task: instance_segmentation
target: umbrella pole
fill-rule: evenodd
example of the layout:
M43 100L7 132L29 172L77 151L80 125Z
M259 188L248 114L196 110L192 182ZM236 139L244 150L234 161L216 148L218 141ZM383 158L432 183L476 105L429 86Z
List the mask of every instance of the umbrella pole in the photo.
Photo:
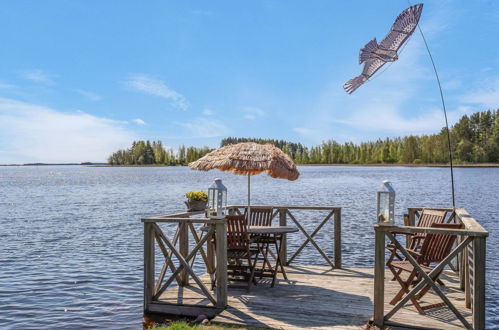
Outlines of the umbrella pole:
M248 174L248 199L247 203L248 207L247 216L248 222L250 219L250 197L251 193L250 182L250 174Z

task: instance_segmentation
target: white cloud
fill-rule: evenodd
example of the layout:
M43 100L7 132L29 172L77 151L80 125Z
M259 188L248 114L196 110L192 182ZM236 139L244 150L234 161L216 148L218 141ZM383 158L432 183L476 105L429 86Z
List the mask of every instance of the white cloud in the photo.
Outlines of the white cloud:
M169 100L172 106L178 109L186 111L189 106L189 104L184 96L168 87L163 81L144 75L134 75L129 77L125 82L126 85L131 88L144 93L160 97Z
M92 101L98 101L102 99L103 98L99 95L95 93L81 89L75 89L75 93L76 92L81 95L87 98Z
M143 120L139 118L134 119L132 121L138 125L142 126L146 125L146 122Z
M134 134L124 128L123 123L104 118L91 115L84 112L62 112L51 108L4 98L0 98L0 163L57 162L78 162L89 161L100 162L105 161L110 154L118 149L128 146L135 138Z
M245 112L244 118L251 120L257 119L257 118L265 116L265 111L262 110L262 109L255 107L244 107L243 110L244 114Z
M49 74L41 70L37 69L34 70L26 71L22 73L22 77L26 79L37 83L41 83L50 85L54 84L54 80L53 79L54 75Z
M229 134L230 130L223 122L216 120L198 117L193 120L189 122L177 122L176 124L186 129L189 136L189 138L207 138L212 137L225 136Z
M213 110L209 108L204 108L206 109L203 109L202 113L204 114L202 115L210 116L215 114L215 110L214 112Z

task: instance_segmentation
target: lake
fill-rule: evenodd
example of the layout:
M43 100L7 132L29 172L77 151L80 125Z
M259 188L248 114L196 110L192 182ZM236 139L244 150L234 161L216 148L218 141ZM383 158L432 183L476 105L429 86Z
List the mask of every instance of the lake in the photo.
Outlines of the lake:
M143 289L143 228L139 218L185 210L183 194L189 190L206 190L214 178L221 177L228 190L229 204L244 204L246 200L246 177L218 171L204 172L192 171L185 167L118 167L49 166L15 167L0 167L0 328L123 328L138 329L142 327ZM272 205L330 205L342 207L343 267L372 267L374 260L374 233L372 227L375 217L376 192L384 179L390 179L396 191L396 214L399 225L408 206L451 207L450 170L443 168L367 167L353 166L309 166L298 168L302 175L297 181L291 182L260 175L252 177L252 203ZM457 168L455 172L457 206L464 208L490 232L487 244L487 321L489 327L499 326L499 260L494 257L499 248L499 168ZM297 262L304 263L322 262L320 256L309 245ZM331 235L321 231L317 236L319 244L330 245ZM299 217L307 229L315 225L305 217Z

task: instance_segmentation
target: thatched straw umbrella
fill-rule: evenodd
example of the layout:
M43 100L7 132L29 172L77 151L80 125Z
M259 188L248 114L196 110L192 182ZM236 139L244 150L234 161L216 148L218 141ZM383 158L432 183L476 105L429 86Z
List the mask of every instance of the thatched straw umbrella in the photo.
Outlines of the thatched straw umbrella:
M236 174L248 175L248 214L250 211L250 176L266 172L272 177L286 179L293 181L297 179L300 174L291 158L280 149L270 144L263 145L251 142L242 143L229 145L213 151L196 161L188 164L191 169L207 171L213 169L218 169L224 171L230 171Z

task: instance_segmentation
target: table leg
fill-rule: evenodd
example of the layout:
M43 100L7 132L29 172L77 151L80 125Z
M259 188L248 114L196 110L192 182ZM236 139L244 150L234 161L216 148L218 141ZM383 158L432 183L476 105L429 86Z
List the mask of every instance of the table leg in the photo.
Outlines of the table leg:
M277 253L276 265L275 265L273 278L272 282L271 287L274 287L275 281L276 280L279 268L281 268L281 270L283 274L284 279L288 280L287 279L287 276L285 272L284 268L281 261L281 256L282 240L283 239L279 240L276 239L275 241Z
M281 269L281 271L285 280L288 280L286 272L282 262L282 250L284 246L283 241L283 239L282 234L279 239L280 244L279 247L278 253L279 259L279 265Z

